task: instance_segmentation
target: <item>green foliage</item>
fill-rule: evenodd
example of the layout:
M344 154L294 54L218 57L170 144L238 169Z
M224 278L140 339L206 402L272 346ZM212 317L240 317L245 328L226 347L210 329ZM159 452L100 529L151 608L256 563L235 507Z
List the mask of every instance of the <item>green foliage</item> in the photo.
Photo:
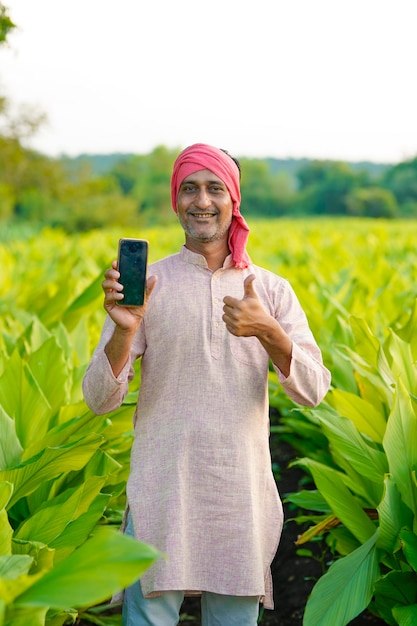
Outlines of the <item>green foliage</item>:
M279 217L288 212L294 191L293 184L291 177L284 172L278 172L272 175L267 161L251 159L241 159L241 165L242 177L241 181L242 211L247 216L253 216Z
M348 624L355 618L362 609L368 605L372 597L373 585L378 576L378 561L374 534L359 548L343 559L335 562L330 571L320 578L313 591L313 596L307 604L304 615L303 624L314 624L322 626ZM318 597L319 601L313 601Z
M389 624L404 623L395 619L413 612L416 599L417 578L415 554L417 522L417 487L415 475L417 464L417 416L415 363L417 343L415 329L417 301L405 325L395 331L390 327L384 340L377 339L363 319L351 318L352 341L350 346L336 345L332 348L346 359L357 381L356 395L341 388L333 388L319 408L304 412L327 439L327 449L331 456L331 463L306 457L295 462L310 472L319 495L317 503L327 503L327 509L321 505L317 508L312 498L296 496L293 500L301 507L314 510L310 517L314 524L299 541L310 540L315 534L324 535L332 550L342 556L331 565L327 573L315 586L307 604L303 623L307 626L332 623L336 626L343 626L368 607ZM394 596L388 583L396 578L401 580L402 593ZM334 527L333 518L340 524Z
M375 187L369 187L365 188L357 188L352 190L346 199L346 211L348 215L359 217L363 217L367 216L373 218L392 218L396 216L398 212L398 208L396 200L392 192L386 189Z
M337 215L348 215L348 199L354 191L369 184L369 179L365 172L356 172L349 164L342 162L312 161L298 171L298 178L300 185L300 193L295 203L298 214L308 205L312 214Z
M74 622L79 610L102 601L140 577L143 572L159 555L152 547L137 542L119 533L113 524L119 524L125 504L125 488L132 435L132 407L130 400L109 418L92 414L82 400L81 381L102 321L97 319L101 290L95 263L101 261L99 249L94 263L89 254L89 238L82 242L70 241L62 233L48 231L43 234L41 246L37 236L0 249L4 267L10 267L13 279L0 296L1 317L0 326L0 540L0 596L3 602L0 623L4 626L17 626L21 624L63 624L71 617ZM32 281L27 270L30 264L33 272Z
M413 232L406 221L334 220L270 222L269 232L259 222L252 226L250 253L252 258L288 278L298 294L332 375L333 387L318 409L295 408L286 398L272 374L270 380L270 402L281 414L280 426L273 428L299 451L298 463L311 477L312 489L288 496L288 500L305 511L296 520L312 524L300 539L300 546L318 536L326 541L334 561L324 579L315 586L307 605L304 621L305 626L320 624L343 626L367 607L390 624L401 623L398 615L413 614L415 599L413 595L395 596L387 582L406 571L409 588L415 590L417 582L411 551L402 550L404 531L416 537L416 414L417 380L415 367L417 356L417 257ZM342 594L338 586L341 580L345 581Z
M7 38L9 34L16 26L12 21L8 14L8 9L0 2L0 45L7 43Z
M278 432L300 451L296 463L307 472L312 488L287 497L305 513L297 521L311 521L301 541L322 537L333 556L333 562L314 588L305 610L304 625L344 626L366 607L391 624L412 624L415 617L417 578L416 488L417 382L414 369L417 357L417 255L414 235L408 221L350 219L253 220L248 249L253 261L289 279L301 302L332 373L333 387L323 403L316 410L297 407L285 396L271 372L270 401L282 415ZM15 228L1 229L0 258L3 270L0 300L0 591L9 600L3 602L4 624L63 624L125 584L135 568L136 576L155 554L145 551L133 567L121 545L120 575L105 588L100 579L88 579L92 556L113 554L113 538L100 531L120 521L124 505L132 431L131 419L139 382L135 380L124 405L109 416L93 416L82 400L81 380L104 320L101 285L103 271L115 257L118 237L140 235L150 240L150 261L177 251L184 237L178 224L151 229L117 228L70 235L59 229L28 230ZM70 604L59 583L71 572L75 576L63 585L73 592ZM77 574L85 584L75 592ZM96 550L94 541L103 542L103 549Z

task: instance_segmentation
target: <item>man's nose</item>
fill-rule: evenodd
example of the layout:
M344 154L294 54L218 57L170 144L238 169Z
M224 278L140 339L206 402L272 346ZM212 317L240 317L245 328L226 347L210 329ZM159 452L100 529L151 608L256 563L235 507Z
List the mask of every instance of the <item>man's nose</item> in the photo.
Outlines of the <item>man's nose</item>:
M203 208L210 206L211 202L210 196L205 188L200 188L197 195L196 200L196 206Z

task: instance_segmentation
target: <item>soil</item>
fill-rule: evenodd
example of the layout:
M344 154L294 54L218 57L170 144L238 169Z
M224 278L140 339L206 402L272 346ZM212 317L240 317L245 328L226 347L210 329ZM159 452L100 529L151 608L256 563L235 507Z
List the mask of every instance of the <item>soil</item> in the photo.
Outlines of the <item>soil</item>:
M322 566L318 558L300 557L296 554L297 549L295 542L298 536L305 529L289 519L296 516L294 509L290 510L289 505L284 503L285 521L279 547L271 568L274 588L274 611L264 610L259 623L263 626L302 626L304 609L309 595L315 583L322 574ZM297 456L295 450L277 435L271 435L271 454L273 464L281 468L276 479L278 488L282 498L287 494L305 487L305 474L299 468L288 468L289 463ZM200 607L200 602L198 598L186 598L182 606L180 624L187 626L201 626ZM383 626L387 623L373 615L369 611L365 611L351 622L349 626ZM315 544L306 544L304 547L312 551L316 556L320 558L320 547ZM80 621L80 626L91 626L91 622ZM277 416L271 414L271 418L277 422Z

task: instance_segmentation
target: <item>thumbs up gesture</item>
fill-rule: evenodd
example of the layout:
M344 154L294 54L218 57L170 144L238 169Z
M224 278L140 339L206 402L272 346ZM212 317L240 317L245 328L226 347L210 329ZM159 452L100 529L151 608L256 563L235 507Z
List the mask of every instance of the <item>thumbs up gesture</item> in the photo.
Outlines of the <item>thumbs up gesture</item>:
M244 294L242 299L234 298L230 296L226 296L223 300L224 304L223 310L224 314L222 318L229 332L236 336L260 336L265 328L270 322L271 317L266 311L260 301L254 286L255 275L251 274L244 281Z
M266 311L256 293L254 285L255 276L251 274L244 280L244 294L242 300L228 296L223 299L224 305L223 309L224 313L222 318L229 332L234 335L243 337L256 336L275 365L280 369L284 376L288 377L290 373L292 354L292 341L276 319Z

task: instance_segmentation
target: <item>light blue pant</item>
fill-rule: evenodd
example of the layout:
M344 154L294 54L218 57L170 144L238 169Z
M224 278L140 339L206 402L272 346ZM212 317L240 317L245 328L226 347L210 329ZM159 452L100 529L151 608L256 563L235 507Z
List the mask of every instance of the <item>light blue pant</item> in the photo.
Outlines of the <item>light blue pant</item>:
M177 626L181 607L184 597L184 591L168 591L154 598L144 598L141 589L140 583L136 582L125 590L123 606L123 626ZM202 593L201 604L202 626L256 626L259 612L259 597L245 596L241 597L224 595L207 592ZM133 530L129 516L126 534L133 535Z
M140 585L136 583L125 590L125 594L123 606L123 626L177 626L181 607L184 597L184 591L168 591L155 598L143 598ZM201 603L202 626L256 626L259 610L258 597L242 597L222 595L203 591Z

